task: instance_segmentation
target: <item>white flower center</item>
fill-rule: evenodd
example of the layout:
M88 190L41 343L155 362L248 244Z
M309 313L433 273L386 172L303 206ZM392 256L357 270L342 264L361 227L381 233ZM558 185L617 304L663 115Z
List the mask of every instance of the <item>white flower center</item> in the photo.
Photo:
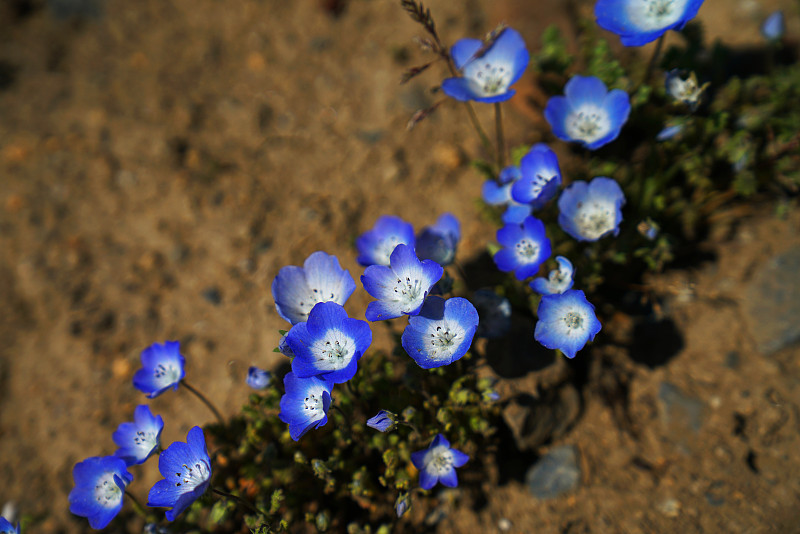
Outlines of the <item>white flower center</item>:
M424 468L429 474L437 476L442 476L448 473L452 470L454 460L453 455L450 449L442 444L428 451L424 458Z
M114 480L114 473L110 472L105 472L97 481L94 491L94 495L97 502L102 506L106 508L116 507L121 501L123 493L118 484Z
M152 431L138 430L133 437L133 444L144 453L148 453L156 447L157 443L157 433Z
M420 301L424 297L427 290L420 279L409 275L404 277L399 274L393 289L393 293L390 293L388 300L398 303L405 309L413 309Z
M324 415L324 406L323 397L324 389L320 388L315 389L311 389L307 392L303 402L304 415L308 418L309 421L313 421L322 418Z
M460 325L456 324L451 325L444 321L430 326L428 332L430 343L430 347L428 351L428 356L433 360L442 360L449 359L461 343L461 341L464 337L464 330Z
M558 319L554 323L554 327L559 333L559 334L568 338L577 338L579 339L587 334L587 329L590 324L590 317L586 310L579 306L569 305L559 311Z
M607 113L604 109L593 106L584 106L568 114L566 122L566 129L570 138L591 143L605 136L610 131L610 121Z
M658 30L676 23L682 15L685 10L685 5L687 0L634 0L627 3L627 14L631 21L640 29L646 31Z
M198 486L204 483L210 478L211 470L209 465L205 460L201 459L191 465L185 464L182 465L183 471L175 473L177 479L176 486L181 488L181 491L188 492L192 491Z
M322 339L316 342L312 348L312 352L315 356L317 368L326 371L335 371L346 367L350 362L355 353L355 341L350 337L338 330L329 330Z
M509 65L503 64L496 64L486 61L486 58L477 58L466 65L463 70L465 78L468 78L470 85L475 92L485 97L501 94L506 92L512 77L512 70Z
M557 176L554 174L549 177L545 177L538 173L531 183L531 195L533 200L537 199L543 190L551 180L552 180Z
M299 302L298 309L299 313L303 316L305 322L307 321L308 315L313 307L318 303L323 302L339 302L336 293L329 288L309 288L307 297Z
M578 205L578 210L575 216L574 221L581 235L590 240L598 239L615 228L615 209L611 205L604 203L593 202Z
M157 384L161 387L176 383L180 378L180 369L170 362L171 363L159 363L154 370L154 377Z
M524 263L532 263L538 258L539 252L539 245L525 237L516 243L515 248L517 257Z

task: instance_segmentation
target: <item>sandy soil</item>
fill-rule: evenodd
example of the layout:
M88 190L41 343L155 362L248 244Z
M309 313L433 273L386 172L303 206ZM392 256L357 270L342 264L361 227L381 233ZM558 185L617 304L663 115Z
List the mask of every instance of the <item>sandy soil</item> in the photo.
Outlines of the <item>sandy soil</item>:
M421 33L394 2L353 0L335 17L320 2L267 0L106 2L101 15L82 20L55 19L35 2L18 0L0 5L0 476L0 503L10 501L38 520L34 532L84 532L89 526L67 513L72 466L84 457L114 452L111 433L144 399L129 383L141 350L152 342L179 338L187 358L187 378L231 414L246 401L243 375L249 365L273 366L280 356L272 352L285 325L272 306L270 284L281 265L298 264L315 249L338 255L343 266L358 274L352 242L382 214L397 214L421 227L448 210L463 221L462 258L476 256L495 232L475 215L481 180L466 164L480 149L459 107L448 104L410 134L404 129L410 114L436 100L427 90L438 81L436 72L402 87L397 84L401 70L424 58L410 40ZM597 352L596 358L622 358L630 377L630 427L590 391L579 423L556 443L578 444L585 467L583 486L574 494L548 502L536 501L517 480L492 489L488 503L475 512L463 506L443 520L444 532L496 531L499 518L510 519L513 532L788 532L797 525L798 480L797 351L766 359L756 353L738 312L737 293L768 246L773 253L796 238L797 218L778 223L765 213L718 235L717 261L696 270L675 272L651 281L686 344L669 362L652 369L625 356L625 317L607 329L617 338ZM503 19L514 25L534 47L543 28L555 21L568 32L571 26L562 1L435 1L429 2L445 41L479 35ZM708 0L701 13L710 34L744 45L758 42L757 23L769 9L791 2ZM703 403L702 428L676 439L654 400L662 381L668 381ZM165 418L164 442L184 438L189 427L210 421L209 412L181 391L153 400L153 409ZM507 114L508 136L516 145L540 140L541 117L522 97L512 102ZM154 462L136 471L139 495L159 478ZM362 314L369 297L359 290L346 306L352 315ZM774 432L762 432L766 420L790 418ZM741 355L735 369L724 364L731 350ZM713 504L706 494L720 492L723 504Z

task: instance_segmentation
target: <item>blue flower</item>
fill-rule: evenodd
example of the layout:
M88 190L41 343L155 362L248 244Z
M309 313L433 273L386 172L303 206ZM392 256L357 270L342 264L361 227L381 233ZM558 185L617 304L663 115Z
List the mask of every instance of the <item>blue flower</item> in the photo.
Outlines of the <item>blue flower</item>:
M785 21L783 12L779 10L770 14L764 21L760 28L762 36L768 41L772 42L776 42L781 40L785 32Z
M474 306L466 299L457 297L448 299L434 296L427 298L419 314L409 318L409 322L402 335L401 344L408 354L421 368L428 369L445 366L463 357L471 345L478 323L478 314Z
M617 182L612 179L604 177L596 177L591 182L577 181L564 190L558 201L559 212L558 223L564 231L579 241L595 241L608 234L619 235L619 225L622 220L621 208L625 202L625 197Z
M554 135L562 140L582 143L587 149L594 150L616 139L628 118L631 108L628 94L620 89L608 91L606 85L597 77L586 77L575 75L565 85L565 96L550 97L545 109L545 117L553 130Z
M160 438L164 425L162 417L153 415L147 405L138 405L134 412L134 422L121 423L112 436L114 443L121 447L113 454L123 459L128 466L143 463L160 447Z
M511 306L508 299L488 289L479 289L473 294L472 303L475 306L479 316L479 323L476 332L476 336L491 339L502 337L510 330L511 324Z
M518 32L510 28L505 28L490 46L484 50L485 42L478 39L460 39L451 49L451 54L454 64L463 76L445 79L441 87L445 94L459 101L473 100L486 103L502 102L511 98L516 92L509 87L518 81L528 64L530 57L523 40Z
M156 397L170 388L177 390L179 384L185 375L184 367L185 359L180 353L179 341L167 341L163 345L155 343L143 350L141 354L142 368L137 371L133 378L133 386L142 391L150 398Z
M372 342L372 334L369 326L365 321L349 318L343 307L333 302L318 304L312 309L307 322L296 324L287 335L287 342L295 356L292 362L292 370L298 378L305 378L320 375L333 384L343 383L351 379L356 373L357 363Z
M322 377L299 378L293 372L289 372L284 379L285 392L280 401L280 410L279 419L289 425L290 435L294 441L298 441L309 429L324 426L327 422L327 412L331 403L331 391L333 385Z
M20 530L19 523L15 526L11 523L4 517L0 517L0 534L20 534Z
M520 162L521 178L512 185L511 194L514 201L524 204L529 204L535 210L543 208L546 203L555 196L562 181L561 173L556 154L546 144L540 143L533 146Z
M568 290L573 286L574 270L570 261L566 258L561 256L557 256L558 269L550 271L548 278L539 277L535 279L530 283L530 287L539 294L545 295L558 294L563 293Z
M344 305L355 289L355 283L349 272L341 268L337 257L318 251L310 255L305 261L303 267L289 266L282 267L272 284L272 291L278 314L293 325L307 320L309 311L318 303L331 301Z
M544 346L550 349L559 349L569 358L574 358L576 353L583 348L588 341L592 340L601 329L601 324L596 317L593 304L589 303L582 290L569 290L563 293L543 296L537 310L538 320L535 327L534 338Z
M427 449L411 453L412 464L419 470L419 484L422 489L427 490L432 488L439 482L448 487L457 487L458 481L455 468L463 466L469 459L468 455L455 449L450 448L450 444L441 434L437 434Z
M369 302L365 315L369 321L375 321L395 318L404 315L416 315L422 306L423 302L433 286L443 276L443 268L437 263L431 260L419 261L412 247L400 244L392 252L389 267L381 265L373 265L366 268L361 280L366 291L378 301Z
M210 459L207 451L205 439L202 429L196 426L189 430L186 443L180 442L174 442L159 455L159 471L164 478L156 483L149 491L147 506L170 508L166 513L166 518L171 522L208 489L212 472Z
M514 271L517 279L522 280L536 274L541 264L548 259L551 253L550 240L546 237L544 224L533 216L529 216L520 224L509 224L499 229L496 235L498 242L504 247L495 253L494 260L499 270L506 272Z
M419 259L428 259L436 262L443 266L450 265L455 260L456 249L461 236L459 220L448 212L439 217L435 225L424 228L416 238L416 252Z
M95 529L105 528L109 523L121 510L125 488L133 480L133 476L127 470L126 462L116 456L88 458L74 466L73 471L74 487L69 494L70 510L73 514L87 518L91 527Z
M515 166L507 166L500 173L497 181L492 180L488 180L483 184L482 195L484 200L487 204L499 206L508 206L502 216L502 220L504 224L515 223L521 223L532 211L531 205L526 204L522 204L514 200L511 193L513 185L523 176L520 168Z
M381 432L386 432L396 427L397 415L391 412L384 410L380 410L376 415L367 421L366 425Z
M267 388L271 381L272 375L270 372L255 366L249 367L246 380L246 384L253 389L260 390Z
M359 254L357 258L358 263L364 266L379 265L389 266L390 262L390 256L398 244L405 244L413 248L415 244L414 230L412 225L395 216L381 216L376 222L372 229L360 235L355 242Z
M680 30L690 20L694 18L704 0L598 0L595 6L595 16L599 26L620 36L622 44L626 46L640 46L655 40L671 29Z
M683 129L683 124L677 124L675 125L667 126L659 132L656 136L657 141L661 142L672 139L681 133Z

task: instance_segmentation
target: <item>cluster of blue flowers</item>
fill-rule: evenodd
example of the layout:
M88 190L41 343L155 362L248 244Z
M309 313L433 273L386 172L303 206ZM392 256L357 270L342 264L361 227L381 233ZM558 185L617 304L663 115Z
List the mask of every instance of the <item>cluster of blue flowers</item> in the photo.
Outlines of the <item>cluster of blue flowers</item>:
M288 424L291 438L296 441L313 428L319 428L327 423L334 385L347 382L355 376L359 362L373 341L369 323L408 316L409 320L401 339L402 347L421 368L428 369L448 365L464 356L470 347L479 322L477 310L467 299L456 297L446 299L432 293L442 290L437 286L444 274L444 267L453 263L461 235L459 221L452 214L444 214L432 225L415 234L411 224L395 216L381 216L372 228L357 238L358 262L365 267L361 282L366 292L376 299L369 303L365 311L365 321L349 317L343 306L356 287L354 280L347 270L342 269L337 258L320 251L313 253L304 263L303 267L287 266L281 269L271 285L278 314L293 325L281 342L280 351L290 357L292 369L284 378L285 392L280 402L280 419ZM396 416L385 410L367 422L369 426L385 432L396 426Z
M533 215L559 194L563 178L555 152L544 143L533 146L521 159L519 165L500 169L496 180L489 180L483 184L483 198L488 204L505 207L502 219L504 225L495 235L501 247L493 256L499 271L512 272L519 281L534 277L551 255L552 247L543 222ZM462 39L451 48L450 55L461 76L447 79L442 83L443 91L456 100L495 103L510 99L515 94L511 86L521 78L530 57L520 33L504 27L499 34L484 40ZM564 86L564 95L549 98L543 114L558 139L579 144L589 150L596 150L617 139L632 110L629 95L621 89L610 90L598 77L575 75ZM572 289L574 274L572 263L560 255L556 260L559 267L546 277L536 277L529 286L542 296L537 312L538 318L534 338L548 348L558 349L571 358L602 329L593 308L582 291ZM575 179L562 191L558 199L558 225L575 240L592 242L619 232L625 196L616 181L600 175L588 182ZM595 16L600 26L619 35L625 46L638 46L660 38L670 29L679 30L697 14L703 0L598 0L595 5ZM694 109L704 88L697 83L693 75L685 79L674 74L667 79L667 92ZM778 35L780 23L777 16L765 25L765 34ZM680 127L672 127L659 134L659 140L667 140L680 133Z
M112 456L88 458L76 464L73 470L74 487L69 496L70 512L87 518L92 528L103 529L122 509L124 492L134 478L127 468L143 463L154 454L159 454L159 470L164 478L152 487L148 496L147 506L169 508L165 515L170 522L206 491L210 483L211 465L203 432L199 427L194 427L188 432L187 443L175 442L162 452L160 439L164 424L162 417L153 415L148 405L139 405L134 412L134 421L122 423L112 435L113 442L119 447ZM134 374L133 385L151 398L178 387L185 375L184 367L185 361L177 341L168 341L163 344L153 344L141 352L142 368Z

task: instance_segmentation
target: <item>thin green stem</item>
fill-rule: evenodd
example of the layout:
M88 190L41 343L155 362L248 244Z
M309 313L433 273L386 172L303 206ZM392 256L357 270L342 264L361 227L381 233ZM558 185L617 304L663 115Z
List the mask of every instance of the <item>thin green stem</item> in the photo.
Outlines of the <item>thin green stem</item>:
M191 386L185 379L181 381L185 388L201 400L213 413L221 425L224 425L224 419L219 411L210 400L206 397L198 390L192 386Z
M649 62L644 76L640 84L640 86L648 81L656 64L661 52L665 38L666 33L664 33L658 39L654 50Z
M398 421L398 424L406 426L412 429L412 430L421 440L422 436L422 435L416 426L412 423L404 421Z
M476 113L470 102L466 102L463 102L468 113L472 125L479 137L484 149L491 155L495 154L489 138L480 124ZM447 64L450 72L452 76L457 77L461 75L456 68L449 54L447 53L445 48L441 47L442 52L441 53Z
M250 502L234 494L221 490L217 488L212 488L212 492L222 497L234 500L246 508L250 511L258 515L265 517L269 517L269 514L264 511L260 509ZM269 524L265 525L269 528Z
M149 518L148 514L146 510L135 496L126 490L125 489L124 495L128 497L131 502L133 507L137 514L146 520Z
M498 102L494 104L495 117L496 143L497 154L496 155L498 174L505 166L505 152L506 152L502 118L501 103Z

